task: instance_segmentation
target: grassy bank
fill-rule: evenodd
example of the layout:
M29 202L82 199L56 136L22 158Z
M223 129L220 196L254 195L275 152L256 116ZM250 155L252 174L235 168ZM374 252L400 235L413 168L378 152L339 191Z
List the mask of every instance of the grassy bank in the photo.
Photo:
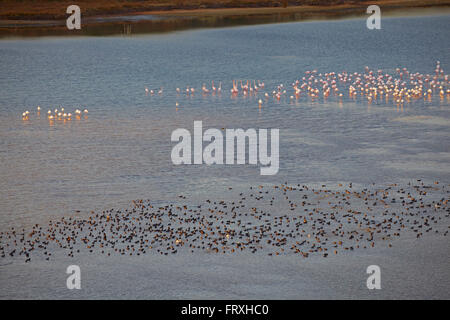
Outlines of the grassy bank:
M80 6L83 17L98 17L112 15L124 15L145 13L179 15L214 15L231 14L238 15L279 13L284 12L301 13L333 8L354 8L366 6L370 4L377 4L393 8L399 8L430 7L435 6L450 5L450 0L380 0L376 1L356 0L349 1L343 0L150 0L146 1L128 0L79 0L75 2L71 0L0 0L0 20L59 20L67 18L66 8L70 5L75 3Z

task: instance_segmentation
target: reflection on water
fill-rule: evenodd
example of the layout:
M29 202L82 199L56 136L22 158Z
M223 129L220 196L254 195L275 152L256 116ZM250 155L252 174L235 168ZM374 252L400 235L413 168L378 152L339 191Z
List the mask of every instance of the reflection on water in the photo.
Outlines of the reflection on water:
M419 178L450 182L449 101L435 96L399 107L391 103L346 99L271 99L258 109L258 96L232 98L229 91L233 79L263 80L268 92L283 82L287 87L307 70L363 72L366 65L395 74L395 67L407 67L411 72L432 73L438 59L447 74L450 67L450 53L447 49L449 16L383 19L383 29L379 32L369 31L362 20L297 23L205 30L127 38L115 37L44 38L39 40L0 40L0 223L5 229L12 225L47 221L49 217L125 205L131 200L140 198L173 201L180 193L195 199L218 198L229 185L236 189L250 185L290 181L297 183L346 182L363 183L400 183ZM280 128L280 172L275 176L260 176L257 166L173 166L170 157L171 149L170 134L177 128L193 130L193 120L202 120L204 128ZM89 118L49 122L45 112L62 106L69 110L89 108ZM175 88L200 87L209 83L223 81L222 95L177 95ZM144 87L155 89L164 88L164 94L145 95ZM22 118L23 110L31 110L26 122ZM43 109L39 118L35 112L38 105Z
M46 25L36 29L36 25L30 25L35 28L20 27L18 24L15 29L0 28L0 36L47 36L70 35L98 36L115 35L123 34L124 35L136 34L161 33L173 31L204 28L219 27L225 27L260 24L271 23L295 21L314 17L314 15L308 14L295 14L286 13L282 14L261 14L250 16L237 15L221 16L202 16L198 17L194 16L174 17L169 16L161 17L148 15L142 16L99 18L94 18L88 19L81 30L74 30L68 31L65 25L65 21L55 22L50 22Z
M319 11L317 10L300 12L290 11L274 13L234 14L190 15L153 15L149 14L118 16L92 17L82 18L82 30L68 30L65 20L57 21L40 21L34 22L24 21L16 22L0 21L0 37L18 37L61 36L83 36L137 35L206 28L215 28L289 22L299 21L358 17L366 17L366 8L337 8ZM450 10L446 5L441 8L401 9L391 8L386 5L383 9L383 16L423 14L444 14Z

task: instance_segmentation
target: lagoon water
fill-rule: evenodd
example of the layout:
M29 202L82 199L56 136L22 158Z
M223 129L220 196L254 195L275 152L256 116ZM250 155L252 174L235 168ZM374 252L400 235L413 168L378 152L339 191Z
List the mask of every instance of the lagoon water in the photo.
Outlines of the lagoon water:
M365 66L394 74L397 67L431 75L438 59L447 75L450 67L450 16L384 18L381 30L368 30L364 19L276 24L179 32L157 35L18 39L0 40L0 230L16 226L27 226L57 217L121 206L139 198L170 201L182 194L193 198L219 197L227 187L237 188L260 184L288 182L310 184L332 182L350 182L363 185L371 183L404 183L416 179L450 183L450 130L449 101L436 96L430 101L420 100L399 108L392 103L356 101L321 98L313 102L304 96L292 103L287 97L277 101L271 98L258 110L258 99L281 83L288 87L306 71L315 69L319 72L363 72ZM280 128L280 172L274 176L260 176L258 166L174 166L171 161L171 132L179 127L193 131L193 120L202 120L204 128ZM232 79L264 80L265 89L255 97L229 97ZM90 110L87 119L49 123L45 113L61 106L71 113L77 108ZM201 84L210 86L211 80L222 83L222 95L200 95ZM197 88L195 96L177 95L175 89L179 86L183 91L188 86ZM163 95L145 95L144 87L157 90L163 86ZM21 115L26 109L31 111L29 120L23 121ZM42 107L40 118L35 114L38 104Z

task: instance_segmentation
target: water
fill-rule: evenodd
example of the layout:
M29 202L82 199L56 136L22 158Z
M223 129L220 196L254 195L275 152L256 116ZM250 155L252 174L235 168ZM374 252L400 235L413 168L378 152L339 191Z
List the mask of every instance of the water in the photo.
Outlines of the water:
M320 72L363 72L365 66L394 74L396 67L405 67L412 72L432 73L438 59L447 74L450 65L449 34L450 16L388 18L382 19L382 30L367 30L363 19L277 24L130 37L108 37L48 38L0 41L0 229L44 222L52 218L120 206L139 198L172 201L182 194L195 198L219 197L227 188L288 181L294 183L351 182L362 184L377 183L404 183L416 178L450 183L449 102L434 96L432 101L420 101L398 108L391 103L352 102L348 98L311 101L304 96L294 103L285 98L278 102L270 98L259 111L257 100L264 96L231 99L229 91L233 79L258 79L265 82L264 92L271 92L280 82L288 87L307 70L316 69ZM194 120L202 120L204 128L280 128L280 172L274 176L260 176L258 166L173 166L170 157L171 149L170 134L177 128L186 128L192 132ZM77 108L89 108L88 118L50 124L46 118L46 111L60 106L71 112ZM223 94L203 96L199 93L202 83L210 84L211 80L222 81ZM176 96L175 87L193 86L198 90L194 97ZM144 87L165 90L162 95L145 95ZM22 121L21 113L30 109L30 120ZM36 114L37 104L43 108L39 119ZM175 102L181 104L176 112Z

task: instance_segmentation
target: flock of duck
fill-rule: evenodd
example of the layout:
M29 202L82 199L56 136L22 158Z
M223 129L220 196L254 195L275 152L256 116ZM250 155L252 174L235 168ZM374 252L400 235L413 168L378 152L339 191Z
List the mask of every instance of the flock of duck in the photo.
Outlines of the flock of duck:
M11 229L0 233L0 255L2 259L23 259L28 263L32 258L50 260L60 255L72 257L81 254L136 256L148 254L169 255L184 252L190 254L201 252L208 254L260 254L272 256L295 255L303 259L314 255L324 258L348 252L381 246L392 247L401 236L414 242L430 234L447 237L450 229L449 186L436 182L428 184L419 180L401 186L396 184L384 186L370 185L364 188L355 186L351 183L343 184L309 186L299 184L261 185L235 191L231 188L219 199L191 200L180 194L175 202L163 204L144 199L132 201L130 207L88 213L84 217L66 216L42 225L36 224L27 229Z
M363 73L335 72L320 73L316 70L306 71L302 78L291 83L290 87L283 84L277 85L273 91L265 90L265 83L260 81L251 81L233 80L230 91L232 99L239 96L246 97L260 97L258 101L259 108L271 98L278 101L284 98L292 101L299 100L302 96L316 101L322 98L324 101L333 96L341 101L347 91L346 99L355 100L359 97L368 103L380 103L384 101L387 105L390 101L397 105L401 105L413 102L420 99L431 100L434 94L438 94L442 101L446 96L450 101L449 75L445 74L438 60L433 74L412 73L406 68L396 68L393 75L379 70L375 71L366 66ZM199 91L202 96L222 94L222 81L217 87L212 80L210 88L204 83ZM194 96L197 91L194 87L188 85L186 89L176 88L177 99L184 95L190 97ZM163 88L153 89L145 88L146 95L163 95ZM181 104L177 101L175 105L177 109Z

